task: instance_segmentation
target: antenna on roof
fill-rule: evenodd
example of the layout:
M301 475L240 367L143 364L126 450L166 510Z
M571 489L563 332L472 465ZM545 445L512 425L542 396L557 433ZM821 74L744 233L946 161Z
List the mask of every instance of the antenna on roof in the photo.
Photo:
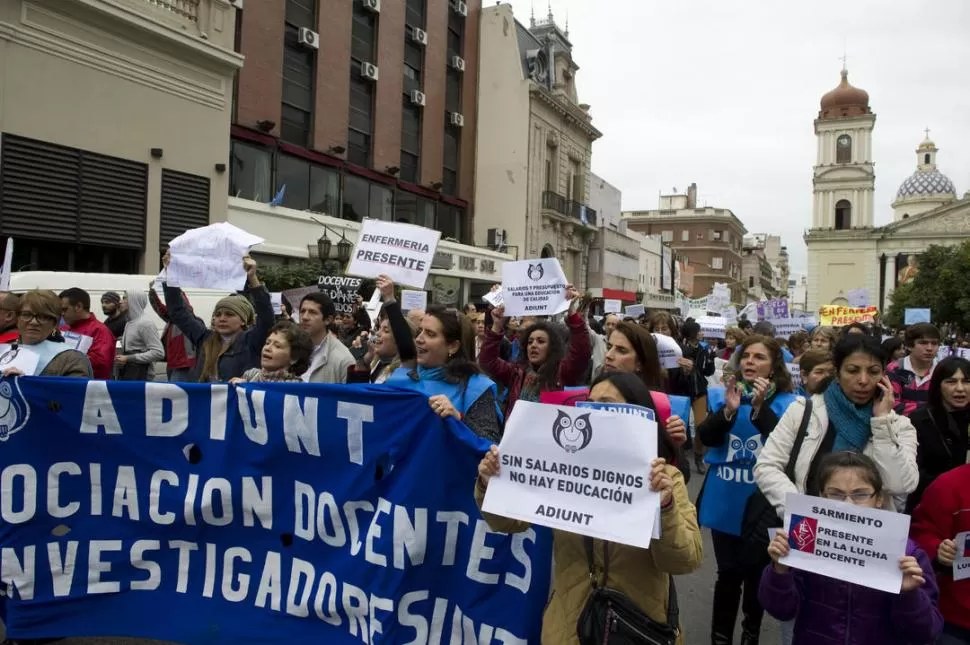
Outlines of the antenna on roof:
M536 26L535 13L534 4L534 0L531 4L530 26L533 28Z

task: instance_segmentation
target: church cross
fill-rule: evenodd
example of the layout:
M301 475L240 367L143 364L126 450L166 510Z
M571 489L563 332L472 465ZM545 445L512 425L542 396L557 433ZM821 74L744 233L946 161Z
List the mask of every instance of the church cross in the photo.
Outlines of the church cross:
M930 131L931 130L927 127L924 131L926 136L926 139L929 139Z

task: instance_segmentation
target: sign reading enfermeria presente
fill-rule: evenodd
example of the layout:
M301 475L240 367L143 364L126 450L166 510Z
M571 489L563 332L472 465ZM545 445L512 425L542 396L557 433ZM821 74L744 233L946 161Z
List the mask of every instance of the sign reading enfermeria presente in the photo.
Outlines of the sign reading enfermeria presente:
M510 415L500 447L500 474L489 482L482 510L498 515L643 548L649 547L659 503L659 494L649 489L650 464L657 454L657 424L644 416L544 404L519 400Z
M230 385L146 383L24 378L0 380L0 582L4 591L6 635L17 640L56 636L130 636L198 645L252 643L447 643L451 634L475 634L484 642L524 645L538 642L550 575L551 535L541 526L511 536L492 532L480 515L467 484L488 444L455 420L440 420L421 394L387 387L278 383ZM434 473L435 486L427 486L428 473Z
M397 284L424 289L441 233L435 230L411 224L365 218L363 222L346 271L348 275L375 278L383 274L388 276Z
M891 593L900 593L902 581L899 560L905 553L911 518L907 515L809 496L790 493L786 496L785 513L785 524L788 528L790 554L779 562L785 565Z

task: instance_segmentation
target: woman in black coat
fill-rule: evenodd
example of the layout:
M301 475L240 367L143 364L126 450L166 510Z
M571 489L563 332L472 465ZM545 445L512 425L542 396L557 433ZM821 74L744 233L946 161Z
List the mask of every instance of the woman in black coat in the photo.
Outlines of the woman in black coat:
M952 357L942 360L934 369L930 387L928 404L911 413L910 418L917 431L918 441L917 463L919 468L919 482L917 488L907 499L906 512L910 514L919 502L924 491L940 475L952 469L967 463L968 435L970 428L970 361L959 357Z

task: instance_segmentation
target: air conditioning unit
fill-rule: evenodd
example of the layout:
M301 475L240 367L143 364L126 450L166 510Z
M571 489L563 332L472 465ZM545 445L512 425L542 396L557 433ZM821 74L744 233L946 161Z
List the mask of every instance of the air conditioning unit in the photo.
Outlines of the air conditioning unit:
M465 72L465 62L463 58L456 55L452 56L451 63L452 68L460 72Z
M300 28L298 34L298 40L299 44L311 49L319 49L319 35L314 31L307 28Z
M428 37L427 32L417 27L412 27L412 41L425 47L428 43Z
M506 239L507 231L502 229L491 228L487 230L487 244L490 248L497 249L503 249L506 245Z
M457 0L453 5L455 12L463 17L467 17L468 10L467 8L467 4L461 0Z
M458 127L464 127L464 118L462 114L455 112L449 113L449 121L451 125Z
M244 0L231 0L231 5L238 10L243 10L244 6Z
M372 63L366 62L361 62L361 76L367 79L374 81L378 81L378 67Z
M379 13L381 9L381 0L361 0L363 7L368 10L375 13Z
M411 93L411 100L412 104L419 106L425 106L426 102L426 97L424 93L414 89Z

